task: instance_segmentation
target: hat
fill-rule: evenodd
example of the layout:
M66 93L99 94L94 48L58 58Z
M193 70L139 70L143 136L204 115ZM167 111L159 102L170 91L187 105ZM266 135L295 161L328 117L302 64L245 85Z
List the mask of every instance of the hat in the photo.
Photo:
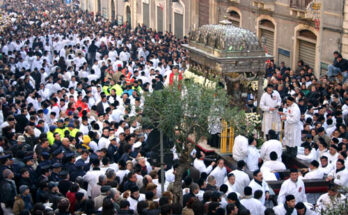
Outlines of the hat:
M91 142L91 138L87 135L84 135L83 138L83 142L82 140L83 144L89 144L87 143Z
M74 124L73 123L69 123L68 126L69 127L74 127Z
M25 142L25 137L23 135L19 135L17 138L17 142Z
M7 154L6 155L0 156L0 160L3 161L4 161L11 158L11 155Z
M49 129L52 133L56 128L56 126L55 125L51 125L49 128Z
M50 155L48 152L42 152L41 156L46 160L49 159Z
M30 188L26 185L22 185L19 187L19 191L21 195L22 194L28 189Z
M53 189L51 188L56 187L58 186L58 183L56 182L50 181L48 184L49 189Z
M53 155L56 156L62 153L62 149L60 148L59 148L53 152Z
M60 123L64 123L65 122L61 119L60 119L56 122Z
M52 168L58 168L62 167L62 164L60 163L54 163L52 166Z
M68 174L68 172L66 171L61 171L59 174L60 177L66 177Z
M65 153L64 156L66 158L72 158L74 155L74 153Z
M26 164L27 161L33 160L33 156L31 155L29 156L27 156L23 158L23 160Z

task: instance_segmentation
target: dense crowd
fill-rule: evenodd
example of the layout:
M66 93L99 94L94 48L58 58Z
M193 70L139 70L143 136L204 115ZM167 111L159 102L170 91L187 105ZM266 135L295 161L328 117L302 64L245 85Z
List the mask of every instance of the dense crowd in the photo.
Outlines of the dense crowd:
M128 23L114 23L96 14L67 6L58 1L33 0L27 1L7 0L1 8L0 59L0 196L1 214L109 214L165 215L170 214L220 215L229 214L316 214L330 206L334 202L344 202L345 196L339 193L337 185L348 187L346 164L347 158L347 147L346 116L348 112L346 85L335 82L333 75L340 71L335 66L331 67L330 80L325 77L317 80L309 67L300 62L295 71L282 64L277 68L272 61L267 68L267 78L269 83L260 105L264 113L263 130L267 139L259 151L256 147L256 139L252 137L236 136L233 157L238 163L238 169L225 168L224 160L212 162L205 158L205 152L198 150L192 153L194 161L182 179L183 202L173 202L173 184L178 163L175 148L166 156L165 181L161 181L158 159L158 139L154 130L141 126L141 117L145 95L182 79L185 69L189 67L187 51L180 46L187 42L187 38L178 39L171 33L161 33L139 25L132 29ZM292 169L288 180L283 183L277 199L271 203L271 191L266 181L277 180L275 172L286 170L281 158L287 155L294 155L310 162L309 169L300 176L298 170ZM332 183L328 192L320 197L315 206L307 202L303 178L325 178ZM297 102L300 113L297 117L290 110ZM281 117L285 122L284 136L278 135L281 130ZM292 138L292 127L300 129L300 134ZM288 150L283 154L283 146L279 140L281 136ZM247 102L249 108L256 104L251 100ZM287 107L281 100L287 97ZM246 172L252 171L251 179Z

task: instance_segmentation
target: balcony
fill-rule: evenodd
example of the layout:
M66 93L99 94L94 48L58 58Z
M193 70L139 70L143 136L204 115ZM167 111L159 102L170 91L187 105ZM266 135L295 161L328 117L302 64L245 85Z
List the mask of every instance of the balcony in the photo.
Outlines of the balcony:
M274 11L275 9L275 1L277 0L254 0L253 2L253 6L257 7L258 9L270 11Z
M311 19L312 16L308 13L307 12L308 5L312 3L314 1L312 0L290 0L290 15L295 16L299 18L306 19Z

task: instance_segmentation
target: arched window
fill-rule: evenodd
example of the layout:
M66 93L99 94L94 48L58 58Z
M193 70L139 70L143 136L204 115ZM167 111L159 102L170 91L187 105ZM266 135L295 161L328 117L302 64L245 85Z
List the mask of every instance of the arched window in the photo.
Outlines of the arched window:
M228 13L228 20L232 22L232 26L233 25L237 27L240 27L240 15L237 11L231 10Z
M274 50L275 32L275 28L274 24L271 21L264 19L259 21L259 35L261 42L264 46L266 52L271 55L274 55Z
M303 64L309 65L311 68L315 68L316 52L316 48L317 38L315 34L312 31L308 30L299 30L297 34L297 42L298 46L297 47L297 56L298 56L297 60L301 60L305 63Z

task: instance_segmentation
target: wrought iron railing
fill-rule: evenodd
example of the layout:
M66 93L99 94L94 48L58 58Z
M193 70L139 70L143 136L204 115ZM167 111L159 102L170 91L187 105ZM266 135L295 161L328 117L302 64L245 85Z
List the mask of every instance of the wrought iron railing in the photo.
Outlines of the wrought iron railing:
M306 10L307 6L314 0L290 0L290 8L292 8L302 10Z

